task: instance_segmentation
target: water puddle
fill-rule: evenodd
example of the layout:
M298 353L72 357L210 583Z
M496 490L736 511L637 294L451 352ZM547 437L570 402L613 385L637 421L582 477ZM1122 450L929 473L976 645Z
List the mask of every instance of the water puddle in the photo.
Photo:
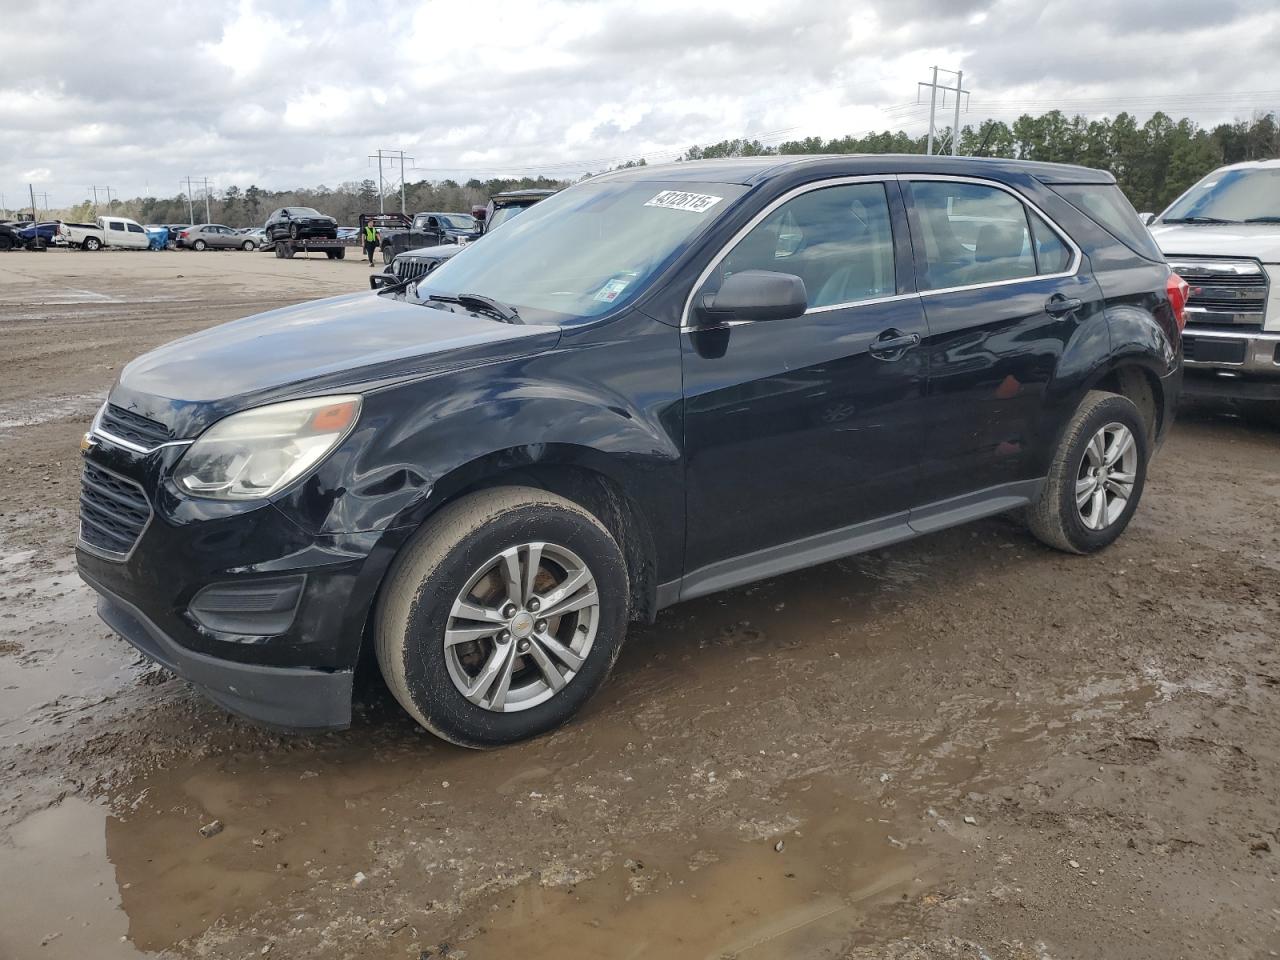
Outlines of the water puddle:
M133 960L145 956L128 941L129 917L122 909L122 892L106 849L105 808L69 797L60 804L27 818L15 827L7 845L0 845L0 871L6 879L0 899L0 957L15 958L39 957L48 960Z
M87 430L94 413L103 401L102 394L82 394L76 395L22 400L0 403L0 431L9 431L67 419L82 419Z
M37 567L37 551L25 550L0 555L0 746L17 744L41 730L52 732L73 722L83 712L132 687L147 669L133 650L113 635L96 616L93 592L77 577L71 557Z

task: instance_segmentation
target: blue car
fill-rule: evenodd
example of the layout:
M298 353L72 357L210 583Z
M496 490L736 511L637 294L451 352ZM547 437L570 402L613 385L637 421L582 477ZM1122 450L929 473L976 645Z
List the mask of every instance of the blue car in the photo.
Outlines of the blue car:
M51 221L29 222L16 227L16 232L23 242L30 243L38 237L46 243L54 243L61 221Z

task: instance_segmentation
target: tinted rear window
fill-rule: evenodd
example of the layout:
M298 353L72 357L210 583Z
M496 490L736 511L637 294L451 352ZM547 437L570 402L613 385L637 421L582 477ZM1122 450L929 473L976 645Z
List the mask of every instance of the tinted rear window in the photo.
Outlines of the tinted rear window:
M1118 186L1111 184L1053 184L1050 188L1136 253L1148 260L1163 261L1163 255L1147 229L1141 222L1133 208Z

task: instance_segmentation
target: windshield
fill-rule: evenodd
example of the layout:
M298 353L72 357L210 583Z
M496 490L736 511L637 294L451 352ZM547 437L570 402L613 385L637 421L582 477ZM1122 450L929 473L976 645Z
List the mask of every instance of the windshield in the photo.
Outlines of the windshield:
M299 207L294 208L287 208L291 215L301 217L320 217L323 215L311 208Z
M494 212L493 216L488 220L487 230L492 230L504 222L512 218L521 212L529 208L532 204L527 205L512 205L497 207Z
M528 322L561 322L575 317L595 317L634 298L679 254L746 191L744 186L716 183L665 184L649 181L608 181L580 184L543 201L479 243L467 247L420 282L416 295L424 300L433 295L480 294L516 307Z
M1213 221L1239 222L1280 220L1280 168L1240 168L1211 173L1193 187L1166 210L1160 219L1164 222L1203 218Z
M449 228L466 231L474 230L476 222L474 217L468 214L452 213L448 214L440 214L439 219L443 225Z

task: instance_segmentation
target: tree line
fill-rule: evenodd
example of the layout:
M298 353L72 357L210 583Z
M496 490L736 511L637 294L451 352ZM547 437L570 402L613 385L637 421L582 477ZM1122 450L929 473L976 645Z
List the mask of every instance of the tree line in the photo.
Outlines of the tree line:
M1055 110L1036 116L1024 114L1011 124L996 119L961 127L958 152L963 156L996 157L1079 164L1111 171L1136 209L1158 212L1206 173L1219 166L1246 160L1280 157L1280 125L1274 112L1206 128L1187 118L1176 120L1159 111L1141 125L1133 115L1123 112L1112 118L1092 119ZM355 225L359 213L379 210L378 183L368 179L331 188L325 186L273 191L254 186L231 186L209 197L209 221L236 227L262 225L271 211L283 206L310 206L337 218L341 225ZM883 153L924 154L928 136L887 131L828 139L813 136L769 146L757 140L737 139L689 148L680 159L684 161L722 157L765 155ZM539 177L428 181L405 184L405 202L408 213L427 210L468 212L497 192L529 188L561 188L573 181ZM128 216L144 223L188 223L188 199L182 194L168 198L142 197L99 206L96 212ZM96 214L91 203L87 202L57 215L69 221L90 220ZM399 210L400 192L389 188L383 197L386 210ZM196 222L205 222L205 199L202 195L191 200ZM938 132L937 142L949 141L950 128ZM646 164L641 158L619 165L626 168Z
M993 157L1076 164L1110 171L1137 210L1159 212L1205 174L1224 164L1280 157L1280 127L1274 112L1205 129L1186 117L1176 121L1159 111L1141 125L1133 115L1122 112L1113 118L1091 119L1078 115L1071 118L1056 110L1037 116L1023 115L1011 124L994 119L960 129L959 152L962 156ZM924 154L928 135L913 137L903 132L886 131L826 140L815 136L771 146L749 140L731 140L686 151L685 160L732 156L809 154L884 153ZM950 128L943 129L934 142L950 139Z

